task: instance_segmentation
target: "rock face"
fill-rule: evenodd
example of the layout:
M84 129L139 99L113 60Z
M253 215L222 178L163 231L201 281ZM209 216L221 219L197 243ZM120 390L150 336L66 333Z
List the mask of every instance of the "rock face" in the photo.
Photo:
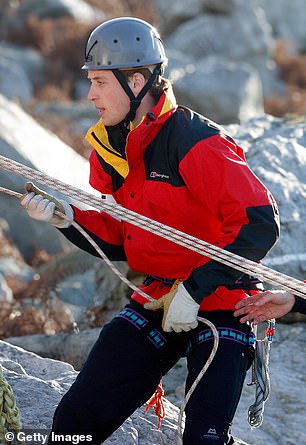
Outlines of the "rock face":
M40 357L4 342L0 342L0 363L4 371L4 375L12 388L21 413L22 429L32 431L39 430L46 434L50 431L54 411L58 403L75 379L77 374L73 367L66 363ZM144 407L139 408L104 444L108 445L121 445L125 443L131 445L150 445L154 444L158 445L175 443L176 437L176 426L178 409L169 402L165 401L165 406L167 413L167 417L162 424L161 430L156 430L157 420L153 412L144 413Z
M304 324L284 325L279 323L276 327L276 334L272 344L270 356L270 369L271 391L270 396L265 405L264 421L261 427L252 430L247 422L247 412L255 397L255 387L245 385L252 379L249 371L233 426L233 434L242 439L235 444L277 445L306 444L306 431L304 417L306 406L305 365L305 353L306 329ZM59 401L74 380L77 374L73 367L69 364L41 357L0 341L0 362L6 378L12 387L20 410L24 429L49 430L54 410ZM176 443L176 436L178 408L181 404L183 395L183 384L186 374L186 365L184 359L164 377L164 386L168 400L165 399L166 418L162 423L161 431L156 429L156 416L151 412L144 415L144 407L139 408L104 444L120 445L126 443L134 445L168 445Z
M305 364L305 347L306 329L305 324L288 325L277 323L275 337L271 345L269 370L271 387L270 395L264 407L263 424L258 428L251 429L247 420L248 409L255 400L255 387L246 385L252 381L251 370L248 371L239 405L233 423L233 434L252 445L293 445L306 443L306 428L304 420L304 415L306 407ZM183 379L186 373L186 363L182 360L177 367L164 378L164 387L168 394L168 399L178 407L183 397ZM267 326L265 323L259 326L259 339L263 338L264 330Z
M42 357L46 357L70 363L76 370L80 370L90 350L97 339L101 330L100 328L95 328L93 329L87 329L83 330L78 333L65 333L63 332L55 335L41 334L6 338L7 342L14 345L35 353Z
M199 11L188 16L183 14L184 7L182 2L176 2L167 13L166 23L170 24L170 32L167 34L168 26L165 27L166 36L165 40L166 48L169 52L169 74L182 103L192 106L209 117L222 123L237 122L242 123L250 117L259 114L263 106L263 97L275 94L286 95L285 89L272 59L272 55L275 44L273 29L269 20L272 14L266 15L264 1L259 4L255 1L247 2L236 0L229 2L216 2L198 1L192 2L192 7L188 12ZM168 7L159 0L153 1L162 12ZM180 59L180 77L175 74L177 69L175 59ZM174 61L172 55L173 51L177 52ZM223 102L223 111L220 107ZM227 80L225 83L223 73ZM248 103L244 103L247 97Z
M250 118L263 113L262 98L262 85L257 71L250 65L244 62L240 62L234 63L224 57L211 55L205 58L201 58L195 63L190 63L183 68L170 70L170 77L174 85L174 91L177 97L179 103L187 103L190 107L212 119L216 119L224 124L233 122L232 116L235 114L240 122L245 122Z
M306 333L305 324L285 325L276 323L276 334L271 347L270 360L270 369L271 391L270 396L265 405L264 421L261 427L253 430L246 424L247 409L255 399L254 387L245 386L233 428L234 433L251 444L262 445L270 444L277 445L306 444L306 428L303 417L306 407L305 362L305 346ZM250 374L247 382L251 381Z
M292 42L301 50L305 50L306 44L306 39L305 18L306 18L305 11L305 4L304 0L293 0L289 3L285 0L272 0L268 2L264 0L255 0L254 5L260 6L265 12L267 19L271 26L275 37L288 39Z
M260 118L252 119L243 126L231 126L227 129L246 150L246 156L251 168L268 187L274 196L279 206L281 229L281 235L279 241L264 261L265 264L286 274L305 279L306 265L305 243L306 235L305 228L306 208L305 204L306 194L306 124L283 119L277 119L270 116L263 116Z
M43 3L38 0L30 0L26 3L21 2L21 3L16 12L23 18L27 17L29 15L33 15L41 19L46 18L72 17L79 22L83 20L91 23L98 19L102 21L106 18L102 11L91 7L86 1L80 0L45 0Z
M257 115L262 110L264 98L275 95L286 95L286 89L273 60L273 52L277 39L288 39L295 51L305 51L306 42L304 0L293 0L289 3L285 0L248 0L189 0L187 8L184 1L166 2L162 0L150 0L150 6L156 9L160 18L159 23L155 23L160 30L169 56L169 74L171 78L176 79L172 72L175 68L172 56L173 51L177 52L185 79L174 85L185 105L195 105L198 110L223 124L246 121L252 115ZM102 7L94 7L84 0L50 0L42 2L38 0L9 2L2 0L3 7L0 13L0 19L3 36L1 44L0 68L0 93L11 99L16 99L29 105L35 95L35 88L48 80L47 58L32 49L18 47L10 42L5 42L6 37L5 30L20 29L29 17L35 17L42 20L56 20L67 16L77 24L88 24L89 29L95 28L96 24L110 18ZM88 86L83 83L81 73L79 78L74 80L71 88L74 107L82 106L81 99L86 99ZM221 64L231 85L226 89L221 76L217 76ZM252 79L253 89L246 104L245 90ZM220 111L220 105L225 99L228 103L226 113ZM201 75L204 85L202 90L198 82ZM197 68L192 72L188 71L190 64ZM211 64L212 56L217 59L215 64ZM213 86L210 96L206 89ZM203 70L209 64L213 69ZM80 51L80 66L83 55ZM66 104L58 104L60 108Z
M273 193L280 209L281 239L264 261L266 265L290 276L305 280L306 268L305 240L306 236L306 125L292 120L278 119L263 115L263 98L275 93L285 94L285 89L271 58L277 38L290 39L293 49L306 50L305 0L249 0L193 0L187 3L182 0L171 2L151 0L165 18L160 27L169 56L168 74L172 79L179 102L193 108L222 124L238 122L244 125L228 125L227 130L244 148L251 168ZM38 277L48 283L47 276L53 277L53 288L45 292L45 298L57 319L64 313L71 322L84 323L84 311L101 309L101 325L126 303L127 291L100 260L75 251L53 227L29 219L16 199L0 194L0 294L1 310L16 303L11 284L14 279L29 289ZM46 82L47 71L46 60L37 50L17 46L3 40L0 44L0 109L0 154L9 157L87 191L95 193L88 185L88 163L54 135L43 128L12 99L28 105L33 99L35 89ZM100 329L85 329L78 334L39 335L10 338L11 342L50 358L45 358L0 341L0 362L16 396L24 428L50 430L54 409L77 375L75 368L80 369ZM270 358L271 396L265 406L264 424L259 429L251 430L247 423L247 411L254 398L254 388L245 386L233 427L234 434L255 445L289 445L306 443L305 412L306 408L305 367L305 351L306 329L304 324L284 325L278 324ZM178 410L183 398L183 384L186 374L186 364L183 359L163 380L168 400L166 404L167 418L158 432L156 419L152 412L144 416L143 407L138 409L106 443L111 444L156 445L176 443L176 434ZM72 17L76 23L96 19L103 21L106 16L81 0L49 1L32 0L27 2L2 0L0 15L1 30L19 25L30 15L42 18ZM37 103L34 110L39 113L49 112L71 120L73 127L85 131L96 119L95 111L78 101L70 103ZM0 169L0 185L22 192L26 179ZM45 267L36 267L28 262L29 255L37 247L57 256ZM82 78L73 85L74 98L85 98L88 85ZM18 302L21 312L36 304L39 311L41 302L25 299ZM128 274L127 265L121 265L124 274Z
M23 164L29 167L43 172L58 179L94 194L96 193L88 184L89 167L87 161L79 155L70 147L65 144L57 137L42 127L29 115L23 111L21 107L0 95L0 154ZM8 233L24 254L28 254L35 246L33 239L26 234L23 228L27 226L39 241L40 246L53 253L69 246L60 233L48 225L31 220L15 198L9 197L1 193L0 208L0 215L8 221ZM0 180L1 186L23 193L25 182L31 180L0 169ZM65 197L50 188L49 192L61 198ZM49 189L42 185L36 184L42 188ZM73 169L68 167L73 165ZM17 121L18 128L16 131Z

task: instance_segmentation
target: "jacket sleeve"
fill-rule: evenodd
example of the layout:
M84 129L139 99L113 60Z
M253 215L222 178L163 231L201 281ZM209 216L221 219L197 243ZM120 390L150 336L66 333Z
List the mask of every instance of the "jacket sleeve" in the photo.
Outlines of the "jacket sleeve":
M279 221L277 207L271 194L250 169L247 164L242 149L231 139L222 135L215 135L195 145L182 160L180 164L180 172L187 186L190 190L214 216L220 222L221 226L219 239L208 240L213 244L238 255L257 262L263 258L276 242L279 236ZM215 260L204 257L184 283L187 290L198 303L216 290L218 286L230 286L243 275L240 271Z
M114 261L125 261L126 257L123 245L123 223L115 219L106 213L93 210L81 210L73 205L74 219L96 243L109 258ZM112 194L111 177L103 170L98 161L96 152L94 150L90 157L90 178L89 183L103 194ZM85 251L91 254L99 257L99 253L95 249L73 225L66 229L60 229L64 236L75 245Z
M306 314L306 300L303 298L297 296L296 298L295 296L295 302L290 312L298 312L304 314Z
M126 257L123 245L122 228L122 223L103 212L93 211L95 210L84 211L72 206L74 213L74 219L95 242L106 255L110 259L114 261L125 261ZM73 225L65 229L59 229L68 240L81 249L95 256L100 257L100 255L92 245Z

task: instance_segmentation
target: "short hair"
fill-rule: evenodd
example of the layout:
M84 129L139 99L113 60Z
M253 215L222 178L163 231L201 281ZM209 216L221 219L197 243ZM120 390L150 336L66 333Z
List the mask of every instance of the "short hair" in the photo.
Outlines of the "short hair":
M149 90L149 93L152 97L155 103L156 104L165 90L166 92L170 85L170 80L162 76L165 68L164 63L161 68L161 74L157 76ZM142 74L147 81L152 75L151 67L135 67L135 68L120 70L124 76L127 82L133 74L138 73ZM152 68L154 69L154 65Z

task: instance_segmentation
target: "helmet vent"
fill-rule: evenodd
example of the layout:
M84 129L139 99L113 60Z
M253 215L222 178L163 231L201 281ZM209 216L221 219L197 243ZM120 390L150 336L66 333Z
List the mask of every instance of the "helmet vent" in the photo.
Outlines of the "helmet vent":
M97 39L91 46L88 51L87 53L85 48L85 61L88 62L92 62L93 58L92 54L90 54L94 46L98 44L98 43Z

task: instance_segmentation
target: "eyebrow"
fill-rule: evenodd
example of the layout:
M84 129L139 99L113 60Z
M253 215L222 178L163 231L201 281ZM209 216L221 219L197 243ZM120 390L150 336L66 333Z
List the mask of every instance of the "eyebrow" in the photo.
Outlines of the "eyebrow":
M105 80L106 78L105 76L101 75L97 75L93 77L91 77L87 76L88 80L101 80L101 79Z

